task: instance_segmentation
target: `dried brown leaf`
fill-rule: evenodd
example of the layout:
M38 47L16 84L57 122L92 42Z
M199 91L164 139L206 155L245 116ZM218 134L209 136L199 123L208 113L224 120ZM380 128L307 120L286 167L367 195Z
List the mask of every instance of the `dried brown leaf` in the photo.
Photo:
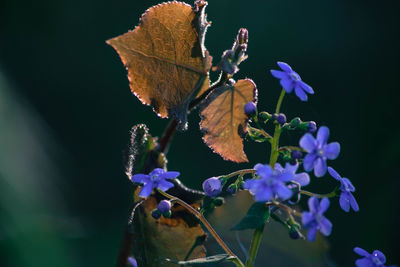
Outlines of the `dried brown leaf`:
M242 135L247 131L246 126L248 117L244 112L244 107L247 102L257 102L257 91L255 83L249 79L237 81L233 86L226 85L215 89L206 99L203 104L200 114L202 118L200 125L201 130L205 132L203 139L206 144L215 152L219 154L226 160L237 162L248 162L247 157L243 150L243 144Z
M185 127L187 119L187 110L189 102L198 95L199 91L204 91L209 85L208 73L211 66L211 58L203 46L204 36L208 23L205 18L204 11L205 5L196 10L186 3L174 1L160 4L150 8L143 14L139 25L133 30L107 41L118 53L127 70L131 90L140 100L143 104L152 105L155 112L162 118L173 116L179 121L181 128Z

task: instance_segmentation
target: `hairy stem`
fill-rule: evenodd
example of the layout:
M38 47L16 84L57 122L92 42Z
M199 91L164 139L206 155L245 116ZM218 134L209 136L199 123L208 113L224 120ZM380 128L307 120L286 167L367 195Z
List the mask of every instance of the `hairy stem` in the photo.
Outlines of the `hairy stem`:
M160 190L157 191L165 197L171 200L176 202L185 208L191 213L198 218L207 229L214 238L222 248L228 255L236 258L236 260L231 260L238 266L242 267L244 266L242 262L240 260L230 249L216 232L210 224L203 215L191 206L184 201L178 198Z
M250 250L250 255L246 262L246 267L252 267L255 261L262 238L264 228L265 224L255 229L252 240ZM271 148L270 161L269 163L272 169L274 167L279 155L279 141L281 130L279 123L276 123L275 128L274 135L271 141ZM285 89L282 89L281 93L278 100L276 108L275 113L279 113L285 93Z

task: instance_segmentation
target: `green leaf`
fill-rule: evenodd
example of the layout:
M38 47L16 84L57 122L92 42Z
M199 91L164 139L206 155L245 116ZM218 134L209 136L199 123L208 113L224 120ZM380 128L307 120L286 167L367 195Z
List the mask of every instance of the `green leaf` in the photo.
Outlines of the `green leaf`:
M192 260L186 261L178 261L170 259L166 259L167 262L173 263L179 265L189 266L193 266L207 264L214 263L218 263L229 260L233 259L235 257L230 256L227 254L218 254L218 255L206 257L207 258L200 258Z
M269 141L273 138L272 137L268 135L265 131L252 127L249 124L248 127L247 125L248 135L253 141L258 142L264 142Z
M270 216L270 210L269 208L265 206L265 203L255 202L249 209L247 213L243 219L236 225L230 230L240 230L251 229L255 229L265 224L268 219Z

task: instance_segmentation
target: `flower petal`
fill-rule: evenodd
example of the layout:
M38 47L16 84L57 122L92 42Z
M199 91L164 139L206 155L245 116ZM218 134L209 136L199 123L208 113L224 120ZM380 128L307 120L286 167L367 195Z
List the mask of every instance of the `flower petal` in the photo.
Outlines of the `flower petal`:
M150 176L145 174L136 174L132 176L131 180L135 183L142 183L142 184L146 183L150 180Z
M310 182L310 178L308 174L304 172L298 174L296 174L294 178L294 181L298 182L301 186L305 186L309 184Z
M320 203L319 208L319 212L322 214L329 208L330 204L330 202L328 198L323 198Z
M331 234L332 228L332 224L327 218L323 217L319 225L320 227L320 231L323 235L328 236Z
M310 153L310 152L314 151L317 147L317 143L315 139L310 133L307 133L301 138L299 143L301 148L302 148L308 152Z
M162 191L166 191L174 186L174 184L163 179L161 179L157 181L157 189L161 190Z
M314 165L314 173L316 177L320 177L324 176L327 170L327 167L326 160L320 157L319 157L315 160Z
M285 171L289 172L290 173L295 174L299 166L299 164L297 163L293 165L288 162L285 165Z
M285 200L289 199L292 195L293 194L292 190L288 189L284 184L278 183L275 188L276 192L280 199Z
M310 212L315 213L317 213L319 209L319 205L318 198L316 197L311 197L310 199L309 197L308 204Z
M349 194L349 197L348 198L351 206L354 211L357 212L359 211L359 206L354 197L351 193L347 193Z
M320 146L326 144L329 137L330 132L328 127L324 126L321 126L318 131L317 136L317 140Z
M168 171L168 172L160 174L158 177L166 179L173 179L179 176L181 174L178 172L172 171Z
M270 71L272 75L273 76L276 78L281 79L287 79L289 78L287 73L283 71L276 70L272 70Z
M355 190L355 188L351 182L348 178L343 178L341 181L341 182L347 189L347 191L354 192Z
M287 63L283 62L277 62L278 66L283 70L286 72L290 72L289 73L293 71L292 69Z
M308 100L308 96L307 95L304 91L297 82L295 88L295 93L298 98L302 101L306 101Z
M256 202L266 202L270 200L272 196L272 190L268 187L265 186L258 189L256 193L254 198Z
M302 224L304 228L309 228L311 223L315 220L314 214L311 212L303 212L302 217Z
M367 257L371 255L365 250L359 247L355 247L353 250L355 253L361 256Z
M384 254L380 251L378 250L374 250L372 253L373 256L378 258L380 262L384 264L386 262L386 258Z
M165 171L161 168L156 168L148 175L152 176L153 175L157 176L164 173Z
M310 86L302 81L300 81L298 82L305 92L309 93L310 94L314 94L314 91L311 86Z
M303 162L303 166L305 171L309 172L310 171L314 168L314 163L317 158L318 158L317 155L312 153L313 154L307 154L304 159Z
M323 155L328 158L328 159L333 160L337 158L340 152L340 144L337 142L333 142L328 144L323 147Z
M350 208L350 203L348 197L348 192L342 192L340 196L339 201L340 206L345 212L349 212Z
M151 180L150 182L149 182L143 186L140 192L139 191L139 196L145 198L147 198L152 192L154 184Z
M307 235L307 239L311 242L315 240L317 232L317 228L315 227L311 228L308 231Z
M331 176L335 179L339 181L341 181L342 178L341 177L338 173L338 172L333 169L332 167L328 167L328 171Z
M291 93L292 92L295 85L295 83L289 78L284 78L286 79L281 79L280 82L281 86L284 88L287 93Z
M254 168L256 170L256 174L259 176L263 178L271 176L272 172L272 168L269 165L265 164L267 165L260 164L256 164Z
M371 259L367 258L364 258L356 260L355 265L356 263L356 267L376 267L376 266L372 261Z

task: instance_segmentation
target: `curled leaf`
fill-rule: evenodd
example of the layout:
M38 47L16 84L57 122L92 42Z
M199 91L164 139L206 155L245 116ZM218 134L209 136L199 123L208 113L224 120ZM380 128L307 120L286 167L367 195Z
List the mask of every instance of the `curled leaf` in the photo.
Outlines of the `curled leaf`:
M244 79L237 82L233 85L225 85L217 88L208 95L204 102L200 112L202 119L200 125L201 130L205 133L203 140L213 151L219 154L226 160L237 162L248 162L247 157L243 150L243 141L242 136L247 130L247 125L248 117L244 112L244 107L247 102L257 102L257 91L255 83L249 79Z
M160 117L165 118L171 116L175 117L179 123L180 128L186 127L188 105L192 99L196 97L200 91L204 91L209 85L208 73L211 66L211 58L203 45L206 28L210 24L206 21L204 10L206 4L198 5L194 8L182 2L173 1L160 4L150 8L143 14L139 25L133 30L107 41L118 53L127 70L131 90L144 105L152 105L154 110Z

